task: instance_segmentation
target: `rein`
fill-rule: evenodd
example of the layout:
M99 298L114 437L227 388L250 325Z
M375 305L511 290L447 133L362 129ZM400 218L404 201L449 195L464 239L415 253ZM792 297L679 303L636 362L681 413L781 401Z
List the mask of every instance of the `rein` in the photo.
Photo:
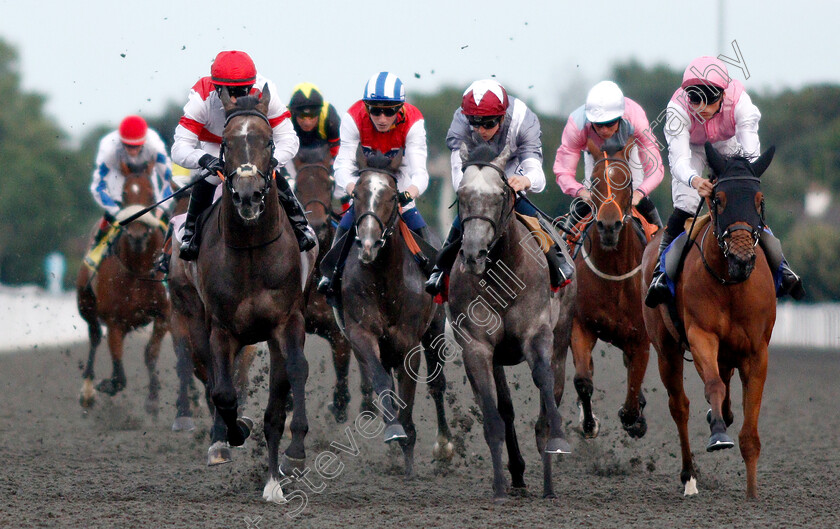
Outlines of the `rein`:
M604 176L607 186L607 199L602 203L601 208L598 208L598 212L595 220L600 221L600 216L604 206L611 205L617 209L622 220L622 225L625 224L628 219L632 217L632 215L627 214L615 199L609 174L610 169L609 164L610 161L627 164L627 162L619 158L611 157L613 158L607 156L606 152L603 152L604 157L593 164L593 171L598 164L603 163L605 164ZM632 195L632 175L630 178L630 189Z
M358 227L361 220L366 217L370 216L378 223L382 233L380 237L374 244L375 247L384 247L387 240L395 230L397 219L399 218L400 208L397 195L395 193L394 200L394 206L390 217L386 225L374 211L368 211L363 213L355 218L354 225L356 229L356 241L360 241L358 234ZM360 175L365 172L374 172L387 175L393 179L395 188L397 181L396 175L389 171L382 169L364 168L359 171Z
M340 221L342 217L339 213L335 212L331 205L319 199L312 199L303 204L304 213L308 213L307 209L310 204L318 204L322 206L328 214L331 219L335 221ZM330 172L329 168L323 165L315 163L309 163L301 165L297 170L298 175L305 169L318 169L324 171L328 176L330 183L330 195L331 197L335 189L335 181ZM295 189L297 192L297 181L295 184Z

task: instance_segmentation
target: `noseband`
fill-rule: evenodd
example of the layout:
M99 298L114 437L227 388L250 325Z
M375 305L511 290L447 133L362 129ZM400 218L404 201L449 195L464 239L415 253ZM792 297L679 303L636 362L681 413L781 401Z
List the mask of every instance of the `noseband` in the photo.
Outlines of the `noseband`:
M493 237L487 251L489 255L501 238L498 228L507 224L515 209L515 199L510 209L504 217L499 219L499 224L497 225L496 220L483 215L470 215L461 219L462 229L469 220L482 220L488 222L493 229ZM504 184L505 195L507 198L507 191L514 192L508 181L507 177L503 169L489 162L474 161L463 163L462 170L470 166L487 167L491 167L498 173ZM459 210L460 208L460 200L459 202Z

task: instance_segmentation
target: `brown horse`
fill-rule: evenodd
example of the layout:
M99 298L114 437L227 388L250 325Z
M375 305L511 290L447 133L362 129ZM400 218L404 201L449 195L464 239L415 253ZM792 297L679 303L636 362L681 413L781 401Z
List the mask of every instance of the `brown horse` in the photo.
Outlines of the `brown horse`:
M730 397L730 383L735 369L739 370L743 388L744 421L739 437L739 445L747 470L747 498L757 498L757 463L760 447L757 425L768 361L768 346L776 315L774 280L764 252L756 244L764 224L764 204L759 179L773 158L773 147L752 163L742 157L724 158L707 142L705 148L709 165L716 176L713 195L710 204L711 223L700 229L695 239L690 241L682 273L675 284L675 311L684 328L688 344L686 349L665 305L653 310L642 303L646 327L658 354L660 376L668 392L670 412L678 428L682 457L681 481L686 495L697 494L697 471L692 458L688 433L689 401L683 388L683 353L688 349L705 387L705 398L712 405L707 417L712 435L705 449L710 452L733 447L734 443L725 431L734 420ZM656 261L658 244L651 243L646 250L643 262L645 290L650 282Z
M364 158L360 147L357 153L360 175L353 192L358 259L348 258L342 282L340 315L345 325L344 330L364 373L371 381L378 398L376 405L382 412L385 423L383 433L385 442L398 442L403 450L406 476L413 476L413 452L416 439L416 432L412 416L420 363L419 346L423 349L427 361L429 391L436 407L438 431L433 454L438 459L451 459L454 450L445 416L443 399L446 383L442 368L443 355L434 349L441 347L445 321L443 311L424 290L425 274L412 255L401 232L397 185L395 174L402 160L401 153L391 160L377 152L369 159ZM392 373L396 375L399 391L395 394Z
M327 146L313 149L301 149L293 160L296 170L295 193L302 204L310 224L315 231L321 248L310 283L307 287L306 318L306 333L319 335L328 341L332 349L336 380L332 403L328 406L338 423L347 421L347 408L350 398L347 380L352 349L336 323L332 307L328 305L325 295L317 292L315 286L320 279L319 267L325 252L329 250L336 230L335 222L340 219L332 207L332 197L335 185L330 170L331 155ZM363 409L370 409L372 400L370 383L362 376Z
M283 456L282 472L288 475L295 469L301 469L305 461L304 438L308 429L305 402L305 386L309 366L304 355L304 298L302 287L309 271L304 261L314 262L317 248L304 255L300 253L288 219L279 204L272 163L273 148L272 129L266 116L271 94L265 86L261 97L239 97L234 103L225 89L221 98L226 114L223 139L224 184L222 198L209 213L201 228L202 246L197 261L186 262L173 254L170 277L173 310L186 324L188 337L176 336L176 347L189 347L199 376L207 387L216 412L207 463L213 464L230 459L228 446L242 446L254 426L250 419L238 416L238 397L232 374L235 359L245 345L266 341L270 352L269 398L264 417L264 431L268 449L269 477L263 496L268 501L284 501L280 482L279 445L285 424L286 400L291 388L295 404L291 424L292 440Z
M494 501L501 502L507 497L507 482L503 473L502 448L506 443L513 489L523 490L525 464L520 451L514 426L514 410L503 367L527 362L540 395L540 412L535 428L537 446L543 463L544 497L554 497L550 454L569 454L571 449L564 436L562 418L557 405L562 395L576 288L575 280L556 294L551 291L547 260L534 236L523 223L513 220L516 194L507 182L504 169L511 152L507 145L498 156L489 149L476 148L472 155L464 144L461 148L461 159L465 163L464 176L457 193L463 233L462 249L452 271L449 294L448 315L457 344L463 351L464 366L478 404L482 410L485 439L490 448L493 466Z
M618 413L623 427L631 437L641 438L646 432L647 426L642 411L646 403L641 388L649 358L650 341L646 332L642 315L638 309L641 298L640 274L642 257L645 246L635 231L631 212L633 191L628 155L635 144L631 141L611 157L599 150L590 138L587 147L594 159L591 192L595 230L592 225L575 260L578 293L572 329L571 345L576 371L574 383L579 399L581 428L585 437L593 438L598 435L599 423L592 411L593 377L594 366L591 352L598 338L612 344L622 350L627 373L627 390L625 402Z
M155 272L153 263L163 244L164 235L161 222L149 212L122 228L111 245L110 253L103 259L95 273L85 265L80 267L76 282L78 310L87 323L90 345L88 360L84 371L80 402L84 409L94 405L96 390L112 396L125 388L127 382L122 360L124 337L131 331L154 322L152 334L146 346L144 356L149 378L149 392L144 407L149 414L157 414L160 385L156 367L162 340L169 328L170 305L161 274ZM118 221L124 220L156 201L150 177L154 165L150 162L142 172L133 173L123 164L124 183L122 198L123 208L116 217ZM113 364L111 379L104 379L94 388L94 362L96 350L102 338L102 323L106 325L108 345Z

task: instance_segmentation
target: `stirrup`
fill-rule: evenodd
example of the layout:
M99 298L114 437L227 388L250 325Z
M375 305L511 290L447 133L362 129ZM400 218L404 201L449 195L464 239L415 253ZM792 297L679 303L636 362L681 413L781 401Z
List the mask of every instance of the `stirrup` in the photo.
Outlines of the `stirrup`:
M314 248L317 244L317 240L310 230L308 223L302 225L294 224L292 226L301 252L305 252Z
M645 298L645 304L651 308L655 308L660 304L666 302L670 296L670 290L668 287L664 272L660 271L657 267Z
M333 295L331 281L328 277L322 276L318 283L316 287L316 292L326 295Z
M431 274L429 278L425 283L425 291L433 296L440 294L444 282L443 278L445 274L444 271L435 267Z

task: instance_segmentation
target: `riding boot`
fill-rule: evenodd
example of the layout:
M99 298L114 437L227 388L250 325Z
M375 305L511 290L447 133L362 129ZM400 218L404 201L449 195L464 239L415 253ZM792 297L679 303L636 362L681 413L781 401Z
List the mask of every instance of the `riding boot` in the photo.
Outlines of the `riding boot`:
M782 275L781 284L779 294L780 297L788 294L794 299L798 301L804 297L805 293L801 278L790 268L789 263L784 259L779 267Z
M182 260L187 261L196 260L199 250L199 238L196 232L196 223L200 214L211 205L216 186L201 179L192 189L187 213L183 229L183 233L182 242L179 251L179 255Z
M448 233L447 238L438 254L435 265L429 278L425 283L425 291L434 296L440 294L443 289L446 277L448 276L460 250L462 234L461 230L453 225Z
M579 199L575 199L572 204L569 214L565 216L562 226L562 231L567 234L575 233L577 223L587 218L591 213L591 207L586 201Z
M656 265L647 294L645 298L645 303L648 307L653 308L668 300L671 296L664 271L661 266L661 258L665 250L676 237L671 235L666 228L663 234L660 244Z
M325 295L329 298L334 297L336 293L333 287L338 276L339 278L343 270L347 255L349 252L349 245L345 243L346 252L343 248L336 263L332 277L322 276L316 288L317 292ZM332 247L339 243L342 237L348 230L339 225L336 230L333 240Z
M173 225L169 223L164 240L164 244L159 255L155 261L154 266L156 270L166 275L168 275L172 249L172 239Z
M278 195L279 201L291 223L293 231L295 235L301 252L308 251L316 246L317 240L309 225L302 207L285 178L277 178Z
M568 262L560 248L557 244L553 244L546 254L546 257L549 263L549 271L552 290L556 291L570 284L575 271L574 267Z
M647 196L640 201L636 207L637 211L650 223L660 228L664 227L656 207L652 200Z

